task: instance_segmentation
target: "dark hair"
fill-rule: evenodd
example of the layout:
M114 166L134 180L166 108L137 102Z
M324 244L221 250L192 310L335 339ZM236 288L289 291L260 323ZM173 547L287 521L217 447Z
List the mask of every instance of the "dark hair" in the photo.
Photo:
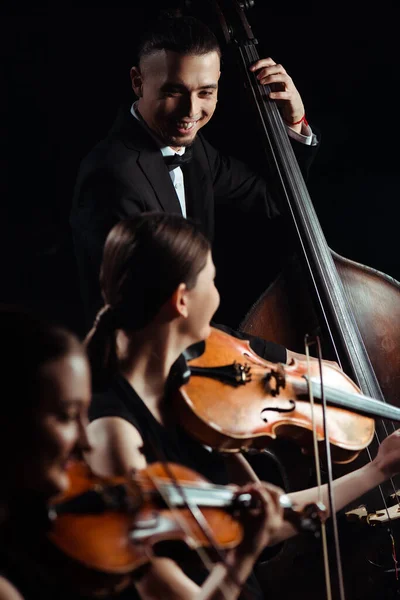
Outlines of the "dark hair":
M212 52L217 52L221 57L221 51L217 39L210 29L200 21L192 17L187 16L181 17L164 16L157 21L155 21L142 37L138 50L138 61L140 65L142 59L160 50L170 50L185 55L203 55Z
M118 365L116 350L116 330L135 331L142 329L154 319L163 305L182 282L190 289L195 286L198 275L205 265L210 247L209 243L195 224L179 216L162 213L148 213L121 221L112 229L107 238L104 250L100 281L105 307L99 312L93 328L87 337L87 349L92 369L93 384L95 388L100 387L112 372L116 371Z
M17 416L23 420L35 408L40 394L41 382L40 370L45 364L63 357L72 352L78 352L84 354L83 346L73 334L58 326L47 322L31 314L12 307L0 306L0 333L3 350L0 366L2 391L2 399L1 418Z

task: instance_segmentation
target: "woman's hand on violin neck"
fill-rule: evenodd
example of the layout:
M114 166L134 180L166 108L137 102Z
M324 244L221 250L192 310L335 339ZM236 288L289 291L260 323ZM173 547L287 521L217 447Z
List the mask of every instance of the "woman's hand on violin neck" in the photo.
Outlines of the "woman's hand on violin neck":
M376 458L373 460L373 464L382 475L382 481L400 472L400 428L386 438L380 445Z
M261 85L273 85L273 90L270 94L270 98L278 102L284 121L294 130L301 134L303 122L299 122L304 117L305 111L301 97L291 78L282 65L278 64L271 58L266 58L259 60L250 67L250 71L257 72L256 77ZM300 123L291 126L291 123Z
M242 521L244 532L244 536L242 541L235 551L236 555L242 557L246 555L250 555L255 559L277 534L281 530L283 523L283 511L279 499L284 492L279 488L271 484L261 482L259 483L252 483L242 487L238 493L250 493L257 504L257 508L251 508L243 513Z

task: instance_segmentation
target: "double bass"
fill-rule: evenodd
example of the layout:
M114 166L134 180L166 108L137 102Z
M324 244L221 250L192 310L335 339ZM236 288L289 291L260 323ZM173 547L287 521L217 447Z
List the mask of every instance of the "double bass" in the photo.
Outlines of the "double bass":
M365 395L400 406L400 284L389 276L336 254L328 246L295 157L277 105L269 99L270 86L261 86L248 67L258 60L257 41L247 20L246 13L255 3L251 0L202 1L200 13L203 17L205 4L213 9L212 22L227 50L234 54L241 81L247 91L274 179L279 205L291 230L297 250L295 258L253 306L240 325L243 331L275 341L300 352L304 351L303 339L306 333L321 333L325 356L337 362L352 379ZM396 550L400 539L397 520L387 519L384 526L379 529L365 523L377 522L370 518L351 523L357 512L341 515L342 556L348 600L372 600L398 597ZM324 597L323 583L319 580L320 550L316 546L306 548L297 541L286 543L284 550L264 568L261 577L272 599L296 595L297 599L318 600ZM367 515L389 514L389 506L397 503L400 484L392 481L359 501L363 504ZM357 468L375 456L378 443L395 429L391 422L376 420L376 437L350 468ZM293 452L289 452L284 462L288 475L288 490L293 491L308 484L299 475L302 471L293 459ZM336 468L337 476L346 472L346 468ZM387 597L381 590L385 584ZM193 11L197 2L191 2Z

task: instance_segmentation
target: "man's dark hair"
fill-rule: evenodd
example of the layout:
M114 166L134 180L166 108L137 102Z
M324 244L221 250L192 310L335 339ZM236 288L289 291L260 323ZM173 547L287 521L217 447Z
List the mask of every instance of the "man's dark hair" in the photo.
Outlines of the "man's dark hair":
M220 48L216 37L208 27L198 20L192 17L187 16L183 17L166 17L164 16L154 23L142 37L138 50L138 64L144 58L160 50L170 50L185 55L203 55L215 51L221 56Z

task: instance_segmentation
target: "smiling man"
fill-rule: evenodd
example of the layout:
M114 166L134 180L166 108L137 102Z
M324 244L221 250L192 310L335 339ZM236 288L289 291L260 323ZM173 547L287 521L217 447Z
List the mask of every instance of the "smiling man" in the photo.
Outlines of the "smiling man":
M190 55L182 54L169 50L161 49L143 57L140 63L140 67L133 67L131 71L132 86L139 99L137 106L137 110L150 129L162 142L176 151L193 143L197 133L211 118L215 110L217 101L218 82L220 74L220 54L214 50L201 55Z
M141 212L158 211L181 214L198 221L207 237L212 241L214 233L214 211L216 202L223 202L228 212L230 204L247 212L253 210L256 219L262 215L270 219L280 214L270 194L268 182L240 161L223 155L207 142L200 131L213 116L217 104L221 52L215 36L204 24L190 17L160 19L144 36L140 45L136 64L131 70L132 87L137 99L121 113L106 139L100 142L82 162L77 181L71 219L80 281L88 328L102 302L99 289L99 271L106 235L117 221ZM312 157L316 140L304 117L304 108L300 95L284 68L269 58L258 60L251 68L261 84L278 84L279 90L271 93L271 98L277 101L300 163L305 170ZM285 361L284 350L267 358Z

